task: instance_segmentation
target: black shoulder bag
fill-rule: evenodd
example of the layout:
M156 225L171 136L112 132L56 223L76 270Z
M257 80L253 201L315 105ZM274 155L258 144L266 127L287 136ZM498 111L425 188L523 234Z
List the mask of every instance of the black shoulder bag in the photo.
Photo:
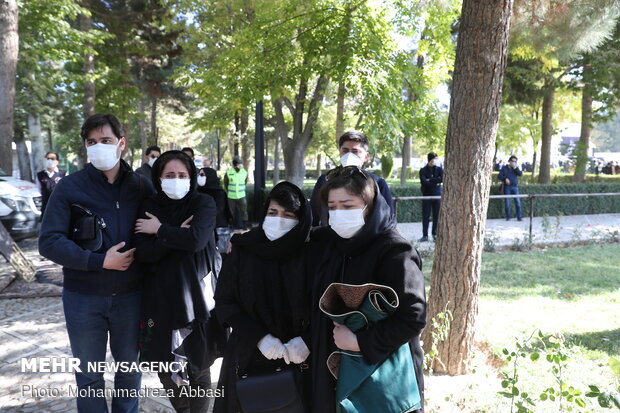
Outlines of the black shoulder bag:
M103 243L103 231L106 227L105 221L99 215L95 214L85 207L79 204L75 203L71 205L71 214L70 239L83 248L95 252L99 251L102 247Z
M287 366L270 373L254 375L249 375L245 374L238 377L236 384L236 390L238 399L242 413L304 413L304 409L300 393L300 377L296 375L295 366Z

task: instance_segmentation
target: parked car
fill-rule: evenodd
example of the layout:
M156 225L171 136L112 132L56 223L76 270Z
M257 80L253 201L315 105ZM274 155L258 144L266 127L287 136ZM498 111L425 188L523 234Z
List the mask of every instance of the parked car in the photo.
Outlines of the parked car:
M30 237L37 236L40 225L42 198L37 186L33 183L10 176L0 169L0 220L14 239L19 240Z

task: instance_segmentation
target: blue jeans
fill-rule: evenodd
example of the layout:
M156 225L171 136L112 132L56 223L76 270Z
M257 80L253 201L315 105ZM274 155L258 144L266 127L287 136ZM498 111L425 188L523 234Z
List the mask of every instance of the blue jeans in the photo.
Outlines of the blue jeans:
M63 306L68 334L73 356L79 359L81 372L75 372L78 389L105 389L103 373L88 371L87 363L105 361L107 342L109 333L111 354L116 362L138 362L138 349L141 294L139 291L115 296L101 296L78 293L63 289ZM108 408L104 397L77 397L77 408L80 413L107 413ZM141 385L141 372L115 372L114 385L115 389L136 389L136 394ZM126 412L137 413L139 409L139 397L112 397L112 413Z
M516 186L504 185L504 195L519 195L519 190L517 186ZM516 217L521 219L522 215L521 204L520 198L514 198L516 209ZM511 216L510 211L510 203L511 199L505 199L505 209L506 217L508 220Z

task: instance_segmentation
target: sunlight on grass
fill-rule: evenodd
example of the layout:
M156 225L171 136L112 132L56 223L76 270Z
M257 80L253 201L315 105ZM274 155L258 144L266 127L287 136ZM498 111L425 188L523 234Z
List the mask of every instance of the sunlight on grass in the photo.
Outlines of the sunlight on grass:
M564 374L569 385L586 392L591 383L609 391L617 381L608 365L609 357L620 357L620 244L609 244L537 250L526 253L513 252L489 253L483 255L479 309L475 341L488 343L489 351L499 357L503 348L514 349L516 338L526 338L539 329L545 334L562 334L566 339L566 346L571 356ZM510 412L508 400L496 393L502 390L500 380L496 378L496 384L482 382L459 394L458 399L468 412ZM551 372L552 365L543 358L535 362L526 358L519 362L519 387L538 398L541 391L554 384ZM558 403L538 401L534 410L538 413L557 413ZM604 412L594 400L586 399L588 412ZM431 260L424 260L424 271L428 281L432 265ZM509 371L513 366L505 365L501 371Z

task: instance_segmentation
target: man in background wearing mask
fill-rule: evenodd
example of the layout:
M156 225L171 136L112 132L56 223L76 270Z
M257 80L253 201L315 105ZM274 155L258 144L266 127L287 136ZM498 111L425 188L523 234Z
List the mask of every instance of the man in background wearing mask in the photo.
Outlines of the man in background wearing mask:
M66 171L58 169L59 158L58 154L54 152L48 152L45 156L46 159L45 164L45 169L37 173L37 186L42 195L42 204L41 213L43 214L52 192L60 180L66 175Z
M364 163L368 161L369 157L369 143L367 137L362 132L353 130L345 132L339 139L339 145L340 161L342 166L349 166L354 165L363 168ZM310 200L313 218L312 226L324 226L328 225L328 213L327 209L322 207L320 199L320 191L326 182L326 174L322 174L318 179L313 190ZM388 204L392 215L394 214L394 209L392 195L385 180L369 171L365 171L376 181L380 192Z
M508 161L508 164L501 168L498 177L499 181L503 183L503 193L506 195L519 195L518 182L519 184L518 177L522 176L522 172L517 165L517 156L511 156ZM517 220L521 222L522 218L521 203L519 198L514 198L516 209ZM506 221L510 220L510 200L508 197L505 202Z
M143 176L146 180L151 181L151 173L153 165L157 159L161 154L161 149L157 146L149 146L146 150L143 159L143 165L136 170L135 172Z
M426 166L419 171L419 175L421 184L421 191L423 196L441 196L441 185L443 181L443 169L439 166L434 164L438 154L430 152L427 156L428 161ZM428 230L431 211L432 210L433 219L432 234L434 241L437 233L438 223L440 204L440 200L435 199L431 200L422 200L422 207L423 236L418 241L423 242L428 241Z
M233 167L227 170L224 179L224 183L227 193L229 208L233 218L233 225L235 229L245 229L248 218L247 208L246 189L248 174L244 168L241 160L238 156L234 156L232 161Z
M89 372L87 362L105 362L108 334L112 356L116 362L138 362L138 327L140 318L141 274L134 261L131 243L140 202L154 193L151 183L132 171L129 165L119 157L127 144L119 122L112 114L97 114L88 118L82 126L81 133L90 163L83 169L62 179L54 190L47 206L48 210L43 218L39 240L39 254L63 266L63 308L73 356L79 359L81 372L75 372L78 389L86 394L101 393L105 386L103 372ZM77 244L85 245L72 234L83 216L76 204L98 216L105 224L100 226L102 243L96 250L89 250ZM119 372L114 373L116 394L135 392L140 388L141 376L139 372ZM88 413L107 412L106 397L77 397L77 411ZM139 412L139 398L117 396L112 399L112 412Z

